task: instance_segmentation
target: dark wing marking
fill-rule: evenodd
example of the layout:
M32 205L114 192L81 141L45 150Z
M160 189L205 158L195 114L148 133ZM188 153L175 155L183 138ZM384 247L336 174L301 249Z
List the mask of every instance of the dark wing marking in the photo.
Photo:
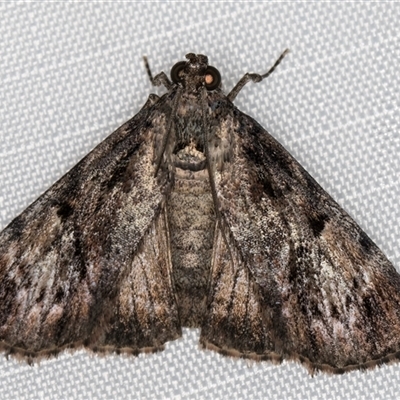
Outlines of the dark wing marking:
M170 261L163 258L168 236L164 215L164 198L169 189L167 176L162 170L154 179L155 144L165 135L166 123L170 110L167 97L151 96L142 110L99 145L77 165L6 227L0 236L0 348L21 356L36 357L58 352L62 349L81 345L102 349L129 348L133 351L139 351L143 348L160 348L165 341L180 335L179 322L171 286ZM152 318L157 314L165 324L164 329L152 325ZM143 317L143 308L148 308L148 315ZM138 291L128 296L127 289ZM123 337L122 343L118 343L118 337ZM162 264L166 271L159 271ZM156 276L158 286L153 285Z
M233 146L229 160L215 170L216 189L224 228L235 260L234 266L227 267L226 255L219 255L213 263L213 277L210 308L212 314L217 303L230 309L230 324L221 331L215 326L203 331L202 340L209 347L224 348L220 336L232 334L235 330L264 337L263 341L254 339L257 347L247 349L240 346L241 340L232 339L230 343L242 356L277 359L285 358L299 360L312 370L322 370L338 373L353 369L368 368L400 357L400 277L393 266L371 240L349 216L315 181L284 148L254 120L232 107L221 117L223 121L216 133L220 138L228 137ZM248 319L249 315L235 308L234 301L245 293L235 288L241 283L246 286L252 303L258 301L258 308L254 306L251 315L258 323L253 327ZM259 321L262 317L264 332L260 335ZM221 245L217 236L215 246L216 252ZM230 267L235 276L225 276ZM216 324L216 315L210 315L211 321ZM239 330L239 321L248 327Z

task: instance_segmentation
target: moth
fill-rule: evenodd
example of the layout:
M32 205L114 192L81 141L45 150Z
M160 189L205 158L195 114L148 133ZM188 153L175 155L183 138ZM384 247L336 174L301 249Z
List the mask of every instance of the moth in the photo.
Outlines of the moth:
M204 347L226 355L280 363L284 359L300 361L312 373L319 371L339 373L376 366L400 359L400 277L386 257L352 219L316 182L283 147L254 120L236 108L232 102L246 83L260 81L269 75L286 55L286 50L266 74L246 74L226 97L222 90L220 72L209 64L206 56L192 53L172 67L171 80L162 72L153 78L145 58L151 83L165 86L167 92L160 97L152 93L139 113L114 132L8 225L0 235L0 347L2 351L30 362L57 354L65 349L84 347L93 351L133 354L163 350L165 343L180 337L182 327L201 328L200 344Z

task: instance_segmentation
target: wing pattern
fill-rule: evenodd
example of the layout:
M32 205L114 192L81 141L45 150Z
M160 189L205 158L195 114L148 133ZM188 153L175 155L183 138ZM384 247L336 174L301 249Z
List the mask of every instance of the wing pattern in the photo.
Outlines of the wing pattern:
M254 120L236 109L225 114L225 122L218 135L230 138L234 146L230 161L225 163L221 172L216 171L216 189L220 205L224 231L235 259L230 282L223 283L228 277L220 272L224 268L228 274L230 261L224 256L216 257L213 266L213 291L210 300L212 314L217 303L223 301L228 309L218 311L229 319L230 323L245 324L244 329L237 325L221 328L224 334L237 332L251 334L258 333L258 339L241 340L238 333L230 343L242 356L280 360L284 358L300 360L312 370L324 370L338 373L357 368L365 368L399 358L400 342L400 277L392 265L372 241L338 204L327 194L287 151ZM218 328L214 325L214 333L204 329L202 340L206 347L225 349L227 341L218 341ZM257 323L254 327L248 313L235 308L234 301L247 292L237 289L242 283L247 289L249 306ZM258 343L258 348L247 348L246 343ZM217 238L215 248L222 246Z
M166 111L170 110L167 97L160 100L154 94L139 113L105 140L16 219L0 235L0 344L3 349L21 356L33 357L60 352L61 349L83 345L100 350L123 348L132 351L160 348L164 342L180 335L180 328L171 280L171 261L167 256L168 229L165 223L165 196L170 185L162 171L154 178L155 143L165 135ZM156 315L163 324L163 329L153 322ZM139 333L135 324L138 320L143 323ZM125 337L127 329L131 332L130 339ZM147 307L151 300L153 307Z

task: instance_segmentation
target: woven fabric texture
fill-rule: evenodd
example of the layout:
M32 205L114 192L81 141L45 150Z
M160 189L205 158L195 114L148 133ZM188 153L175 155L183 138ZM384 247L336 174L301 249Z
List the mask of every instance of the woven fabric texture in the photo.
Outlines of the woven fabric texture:
M258 84L248 84L234 101L239 108L253 117L281 142L318 181L356 220L400 271L400 73L400 4L344 3L190 3L96 3L23 4L0 3L0 229L8 223L104 138L139 110L151 92L162 93L162 89L151 87L141 58L147 54L154 73L168 70L188 52L207 54L211 64L220 70L227 93L246 71L265 73L287 46L292 51L270 78ZM11 359L0 358L0 398L5 399L256 399L396 399L400 392L400 365L385 366L366 373L355 372L340 376L317 375L312 379L300 364L286 362L279 366L232 359L200 350L197 344L199 331L186 329L182 339L169 344L164 352L135 358L116 356L97 357L84 351L65 354L32 367Z

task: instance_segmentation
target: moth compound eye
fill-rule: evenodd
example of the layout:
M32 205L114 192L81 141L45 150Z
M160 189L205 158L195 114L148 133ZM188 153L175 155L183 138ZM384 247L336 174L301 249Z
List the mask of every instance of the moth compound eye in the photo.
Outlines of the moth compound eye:
M208 91L209 90L215 90L220 85L221 81L221 76L219 72L215 67L209 66L208 67L205 74L205 85Z
M171 78L174 83L179 83L181 80L180 74L184 67L185 67L186 63L185 61L183 61L176 63L172 68L170 74Z

